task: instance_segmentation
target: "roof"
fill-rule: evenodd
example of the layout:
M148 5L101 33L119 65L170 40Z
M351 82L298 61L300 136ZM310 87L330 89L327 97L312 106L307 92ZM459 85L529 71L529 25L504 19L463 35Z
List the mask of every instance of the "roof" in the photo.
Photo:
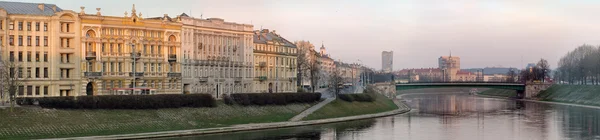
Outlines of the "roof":
M418 69L403 69L399 72L402 73L408 73L410 71L417 73L426 73L433 72L431 73L436 72L441 72L441 69L437 68L422 68Z
M253 42L255 43L266 44L267 41L280 41L285 45L283 46L289 47L296 48L296 45L289 41L279 35L274 33L275 32L269 32L269 30L267 29L262 29L264 30L256 31L255 32L253 38Z
M38 6L43 3L32 3L14 2L0 1L0 8L6 10L8 14L16 14L33 15L53 16L57 11L58 12L64 11L62 9L53 4L43 4L45 10L41 10ZM56 7L56 12L53 9L53 7Z
M465 71L461 70L462 71L458 71L457 74L458 75L475 75L473 73L469 71Z

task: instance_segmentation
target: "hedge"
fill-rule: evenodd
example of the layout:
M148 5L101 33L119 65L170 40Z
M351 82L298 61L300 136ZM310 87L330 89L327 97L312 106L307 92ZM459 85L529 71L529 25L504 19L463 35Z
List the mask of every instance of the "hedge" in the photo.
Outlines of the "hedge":
M82 96L74 97L70 96L64 97L49 97L39 98L39 106L46 108L76 109L149 109L168 108L191 107L216 107L216 100L210 94L160 94L158 95L112 95L90 96Z
M224 97L224 102L229 105L236 104L245 106L252 105L257 105L261 106L266 105L285 105L295 103L311 103L320 101L321 93L235 93L225 96Z
M375 101L374 96L368 93L362 93L360 94L342 94L338 95L339 98L345 101L350 102L356 101L361 102L371 102Z

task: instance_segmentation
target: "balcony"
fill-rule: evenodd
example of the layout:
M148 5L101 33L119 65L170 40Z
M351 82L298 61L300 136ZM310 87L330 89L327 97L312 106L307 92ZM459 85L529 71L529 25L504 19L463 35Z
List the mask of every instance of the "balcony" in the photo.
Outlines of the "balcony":
M200 83L201 82L208 82L208 77L198 77Z
M182 76L182 74L181 73L169 72L168 74L167 72L167 77L174 78L181 78Z
M141 57L141 53L130 53L131 59L134 60L139 60Z
M236 83L240 83L242 81L242 77L234 77L234 82Z
M96 52L90 51L89 50L86 54L86 60L92 60L96 59Z
M267 80L267 76L260 76L259 75L258 80L262 82L262 81L266 81Z
M177 60L177 55L175 54L169 54L168 61L171 62L176 62Z
M88 78L97 78L102 77L102 73L100 72L84 72L84 76Z
M129 76L131 77L135 77L133 76L138 77L143 77L144 76L144 72L134 72L136 73L132 72L129 72Z
M267 63L265 62L259 62L259 67L263 68L267 66Z

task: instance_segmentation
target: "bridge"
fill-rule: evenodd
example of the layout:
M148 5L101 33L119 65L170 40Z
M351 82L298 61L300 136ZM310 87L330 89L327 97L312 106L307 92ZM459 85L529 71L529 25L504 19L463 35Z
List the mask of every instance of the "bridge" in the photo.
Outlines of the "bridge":
M400 90L418 89L427 88L447 88L451 87L464 88L484 88L499 89L516 90L517 92L518 98L530 98L534 97L542 90L546 89L552 85L551 83L530 83L526 84L520 83L508 83L486 82L437 82L433 83L398 83L395 85L397 91Z

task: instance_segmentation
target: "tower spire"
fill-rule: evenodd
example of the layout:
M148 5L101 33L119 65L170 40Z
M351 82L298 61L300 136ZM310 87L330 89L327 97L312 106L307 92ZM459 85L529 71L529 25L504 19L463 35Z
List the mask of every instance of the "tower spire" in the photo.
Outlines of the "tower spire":
M132 16L136 15L135 3L134 5L133 3L132 10Z
M452 57L452 54L450 49L449 53L450 51L449 57Z

